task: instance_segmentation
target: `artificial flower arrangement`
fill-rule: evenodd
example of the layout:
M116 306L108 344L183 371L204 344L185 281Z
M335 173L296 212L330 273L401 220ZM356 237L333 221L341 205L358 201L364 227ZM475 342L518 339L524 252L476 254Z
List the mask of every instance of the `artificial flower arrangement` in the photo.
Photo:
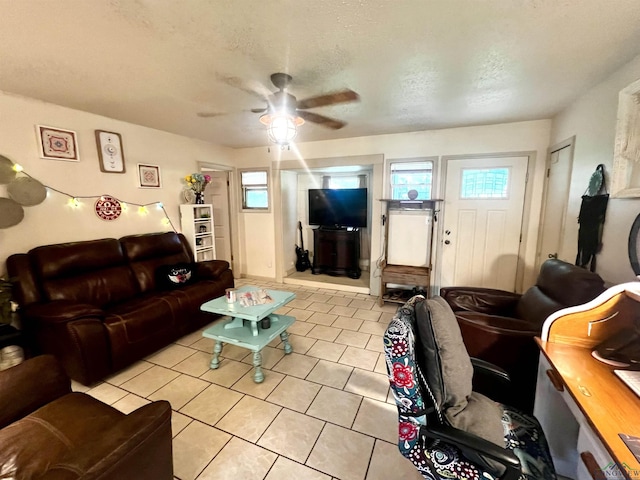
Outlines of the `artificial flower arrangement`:
M195 192L201 194L204 190L206 186L211 182L211 176L198 173L193 173L186 176L185 180L189 188Z

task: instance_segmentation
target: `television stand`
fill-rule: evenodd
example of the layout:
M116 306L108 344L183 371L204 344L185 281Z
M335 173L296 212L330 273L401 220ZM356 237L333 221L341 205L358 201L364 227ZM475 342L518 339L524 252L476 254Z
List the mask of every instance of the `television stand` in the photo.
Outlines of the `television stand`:
M358 228L319 227L313 230L314 234L314 250L312 272L315 275L324 273L334 276L347 276L354 279L360 278L361 274L361 270L359 266L360 252L360 232Z

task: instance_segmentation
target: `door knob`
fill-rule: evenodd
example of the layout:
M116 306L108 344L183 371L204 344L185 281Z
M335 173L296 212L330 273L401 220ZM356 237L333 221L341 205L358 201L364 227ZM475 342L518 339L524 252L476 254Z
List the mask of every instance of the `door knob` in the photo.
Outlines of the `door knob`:
M448 245L451 243L449 240L445 240L444 242L447 246Z
M557 259L558 258L558 254L556 253L552 253L554 254L548 254L548 258L551 258L549 259L553 258Z

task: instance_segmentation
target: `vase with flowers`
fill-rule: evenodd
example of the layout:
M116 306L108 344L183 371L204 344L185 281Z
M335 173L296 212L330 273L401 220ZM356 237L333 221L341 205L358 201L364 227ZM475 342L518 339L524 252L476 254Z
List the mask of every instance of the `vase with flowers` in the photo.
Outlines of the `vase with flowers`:
M192 190L195 195L195 204L204 204L204 198L203 193L205 188L211 181L211 176L209 175L198 173L193 173L186 176L185 179L188 189Z

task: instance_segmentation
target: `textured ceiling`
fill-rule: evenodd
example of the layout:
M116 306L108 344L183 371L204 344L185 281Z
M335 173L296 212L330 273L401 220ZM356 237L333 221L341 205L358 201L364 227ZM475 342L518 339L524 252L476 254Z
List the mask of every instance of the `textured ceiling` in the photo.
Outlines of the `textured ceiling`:
M334 131L306 122L296 141L310 141L461 126L549 118L610 73L640 53L640 1L634 0L223 0L0 0L0 90L233 147L266 145L266 135L257 115L246 110L266 106L256 91L274 90L268 75L281 71L294 76L289 91L299 99L346 88L359 92L360 103L315 108L313 112L346 121L347 127ZM210 118L200 118L198 112L221 114Z

